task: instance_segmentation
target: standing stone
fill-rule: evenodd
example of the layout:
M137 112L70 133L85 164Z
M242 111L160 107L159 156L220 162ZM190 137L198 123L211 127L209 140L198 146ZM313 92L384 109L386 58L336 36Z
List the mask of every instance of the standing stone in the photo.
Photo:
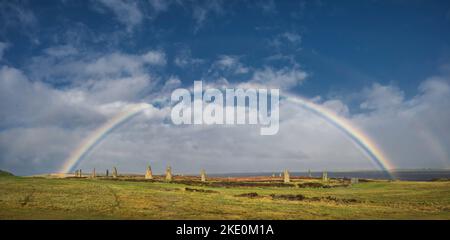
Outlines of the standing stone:
M165 177L166 181L172 181L172 177L173 178L171 166L168 166L166 169L166 175Z
M94 167L92 174L92 178L96 178L96 171Z
M82 171L83 170L79 169L79 176L81 179L82 175Z
M359 183L359 179L357 178L351 178L351 184L358 184Z
M145 179L153 179L153 177L151 167L149 164L146 170Z
M202 182L206 182L206 172L203 168L201 171L201 180Z
M284 183L289 183L290 181L290 177L289 173L287 169L285 169L283 173L284 181Z
M312 176L311 170L309 168L308 170L308 177L311 178Z
M113 178L117 178L118 176L117 168L115 167L113 167L113 173L112 174Z
M323 172L322 175L322 181L328 181L328 177L327 172Z
M109 169L106 169L106 175L105 173L106 177L109 177Z

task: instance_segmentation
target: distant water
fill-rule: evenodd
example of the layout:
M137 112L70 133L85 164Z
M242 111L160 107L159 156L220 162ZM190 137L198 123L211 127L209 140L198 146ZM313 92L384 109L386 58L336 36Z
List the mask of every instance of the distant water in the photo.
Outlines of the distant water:
M450 170L407 170L403 171L395 171L391 174L398 180L413 181L428 181L436 179L440 179L445 178L450 179ZM335 178L356 178L379 179L391 179L388 173L383 171L349 171L347 172L328 172L328 177ZM210 174L211 176L226 177L240 177L263 176L272 176L273 173L263 172L258 173L239 173L217 174ZM308 176L308 172L290 172L291 176ZM322 172L311 172L311 177L322 177ZM278 176L281 172L274 172Z

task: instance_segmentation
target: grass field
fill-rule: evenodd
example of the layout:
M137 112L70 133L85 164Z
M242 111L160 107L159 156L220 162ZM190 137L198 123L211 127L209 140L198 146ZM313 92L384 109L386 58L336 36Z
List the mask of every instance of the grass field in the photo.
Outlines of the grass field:
M106 180L92 179L56 179L0 176L0 219L450 219L450 182L425 182L387 181L365 182L345 187L322 188L312 187L307 188L270 186L216 186L188 185L181 183Z

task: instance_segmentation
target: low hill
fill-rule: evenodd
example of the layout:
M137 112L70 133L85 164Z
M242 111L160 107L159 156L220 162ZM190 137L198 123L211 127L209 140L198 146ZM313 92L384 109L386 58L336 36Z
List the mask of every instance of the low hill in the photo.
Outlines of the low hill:
M11 173L6 171L0 170L0 177L7 176L15 176Z

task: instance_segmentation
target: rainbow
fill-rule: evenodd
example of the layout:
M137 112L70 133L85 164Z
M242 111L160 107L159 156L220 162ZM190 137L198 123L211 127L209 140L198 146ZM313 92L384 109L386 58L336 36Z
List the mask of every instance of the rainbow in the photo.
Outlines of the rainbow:
M326 108L306 99L297 96L287 95L283 95L282 99L286 100L286 101L300 106L314 113L338 129L356 145L379 169L385 171L392 179L393 175L389 172L395 167L393 165L373 140L366 134L349 121ZM87 136L69 156L65 161L59 172L66 173L72 172L82 159L112 131L125 122L138 114L145 109L149 108L151 105L143 103L129 106L124 110L120 112L97 129Z
M392 164L383 152L372 139L355 125L349 121L330 110L306 99L297 96L293 96L285 95L285 100L292 103L297 104L319 116L327 122L337 128L346 136L358 147L362 150L365 155L381 170L385 171L392 179L393 177L391 171L396 167Z
M87 136L69 156L65 161L59 172L66 173L72 172L82 159L96 146L111 132L118 127L145 109L149 108L151 105L145 103L136 104L130 105L120 112L114 116L101 126Z

